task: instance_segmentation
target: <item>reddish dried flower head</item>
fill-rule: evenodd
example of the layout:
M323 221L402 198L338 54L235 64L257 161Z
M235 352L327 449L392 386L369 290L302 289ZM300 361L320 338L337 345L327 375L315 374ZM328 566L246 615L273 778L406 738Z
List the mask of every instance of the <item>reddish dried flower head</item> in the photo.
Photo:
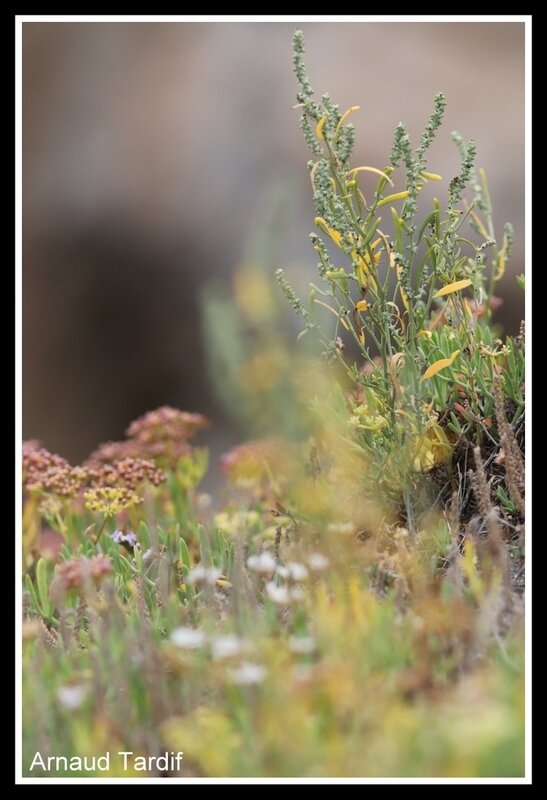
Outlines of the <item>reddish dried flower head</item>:
M125 487L133 490L145 482L157 486L166 480L166 475L153 461L140 458L127 457L110 464L104 464L88 468L90 483L95 487Z
M22 445L23 453L33 450L37 450L42 449L42 443L36 439L26 440Z
M91 585L98 585L109 574L113 572L112 562L106 555L100 554L90 558L82 557L74 558L59 565L52 583L50 592L53 600L58 599L68 592L73 591L79 591Z
M25 483L29 480L44 474L50 469L54 467L59 467L66 468L70 466L68 462L63 458L50 452L44 448L36 448L34 442L24 443L23 444L22 462L23 460L23 479Z
M86 467L93 469L97 469L106 464L112 464L127 457L140 457L142 448L139 447L138 443L129 440L127 441L102 443L96 450L92 452L85 463Z
M44 448L36 448L34 442L23 444L23 485L29 491L44 491L64 497L74 497L79 491L87 478L87 471L81 467L73 467L63 458L48 451Z
M140 458L133 458L129 457L114 463L114 468L121 482L130 488L134 488L145 481L157 486L166 480L166 475L162 470L157 468L153 461Z
M208 427L209 423L206 417L197 413L184 412L167 406L163 406L153 411L149 412L133 422L126 431L128 437L152 444L159 442L175 442L188 441L200 430Z
M191 448L189 442L199 430L208 427L209 421L201 414L185 412L166 406L164 406L148 413L131 423L126 433L133 445L142 457L152 459L163 465L175 466L181 458L190 454Z

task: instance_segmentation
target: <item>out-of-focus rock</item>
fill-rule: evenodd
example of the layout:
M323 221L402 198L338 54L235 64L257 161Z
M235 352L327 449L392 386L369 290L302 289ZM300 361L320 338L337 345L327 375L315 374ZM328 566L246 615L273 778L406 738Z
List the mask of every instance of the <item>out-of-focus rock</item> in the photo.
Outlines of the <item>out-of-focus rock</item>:
M299 133L291 61L291 23L24 23L24 436L38 436L55 451L77 461L101 441L118 438L131 418L165 403L205 413L222 422L203 369L198 294L210 277L226 278L246 252L246 237L256 222L256 211L273 180L285 180L294 204L277 235L277 265L299 264L301 285L313 273L315 258L306 238L313 216L305 164L308 155ZM448 101L446 122L431 152L431 166L448 180L458 171L458 157L449 135L454 128L478 141L478 162L488 170L499 225L510 219L516 227L513 273L523 271L524 25L517 23L349 23L305 24L310 74L317 93L328 90L341 107L359 103L363 110L355 116L358 144L355 163L386 164L396 123L403 118L415 138L421 133L436 91L444 90ZM522 298L504 304L502 315L508 330L518 328ZM498 293L507 298L514 290L510 275Z

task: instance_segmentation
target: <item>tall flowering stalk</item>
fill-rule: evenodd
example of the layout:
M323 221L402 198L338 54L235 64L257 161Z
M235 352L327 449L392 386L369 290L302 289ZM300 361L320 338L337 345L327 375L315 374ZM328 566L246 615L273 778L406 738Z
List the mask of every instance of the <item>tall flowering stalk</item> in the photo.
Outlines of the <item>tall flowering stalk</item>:
M446 101L442 92L435 96L433 111L417 146L413 147L404 123L398 123L388 165L382 168L367 164L354 166L350 163L355 141L353 118L360 106L352 106L343 113L327 93L316 99L304 65L304 41L302 31L296 31L293 40L293 66L299 85L296 108L301 111L300 126L313 157L307 164L313 193L316 231L310 237L319 259L317 266L321 284L312 283L308 304L299 299L282 269L276 274L282 290L306 324L303 334L313 331L319 338L329 359L340 362L357 389L350 404L350 423L362 448L378 466L377 478L405 485L415 472L425 472L450 461L453 445L463 437L479 444L484 440L484 421L494 416L492 382L500 374L518 414L523 408L523 353L514 340L495 340L489 323L495 303L494 287L503 276L513 240L512 226L506 224L501 241L497 241L492 218L492 205L484 171L474 172L476 145L452 134L461 156L460 172L448 182L445 204L435 197L432 209L425 212L419 208L420 192L428 182L442 181L441 176L428 170L427 154L443 119ZM470 408L467 416L458 414L455 405L463 397ZM463 195L470 186L474 197L468 202Z

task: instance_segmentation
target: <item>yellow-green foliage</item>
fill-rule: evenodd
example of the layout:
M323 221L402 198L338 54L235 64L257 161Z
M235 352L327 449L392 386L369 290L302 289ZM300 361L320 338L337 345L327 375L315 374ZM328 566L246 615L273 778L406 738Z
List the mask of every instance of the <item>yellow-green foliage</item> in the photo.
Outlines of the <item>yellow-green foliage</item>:
M77 468L32 442L24 446L23 770L27 776L34 756L90 756L129 750L142 757L183 750L181 776L362 776L514 777L524 775L524 648L522 596L524 561L524 334L501 341L491 327L495 283L503 276L511 245L510 227L496 244L486 177L473 172L474 145L457 140L463 158L459 177L449 184L445 213L439 201L418 227L418 195L424 183L440 177L426 170L425 153L442 119L444 99L440 94L418 148L413 152L404 125L397 128L391 163L386 169L348 166L355 132L346 118L326 95L316 103L302 62L303 39L296 33L294 59L304 135L316 160L309 163L319 234L312 235L322 281L303 304L281 271L277 280L295 311L304 318L306 338L321 342L322 360L296 348L268 274L255 262L237 271L233 297L210 298L205 316L214 352L212 366L223 397L254 437L222 456L227 489L214 499L198 489L208 465L207 449L194 445L194 436L209 423L200 415L163 406L130 424L125 440L102 445ZM125 771L114 757L104 777L151 774ZM397 164L404 165L404 188L393 186ZM480 241L469 241L460 230L468 220ZM361 182L372 173L377 184L365 197ZM474 200L461 206L464 187L474 184ZM391 206L389 229L376 212ZM495 254L485 267L486 248Z

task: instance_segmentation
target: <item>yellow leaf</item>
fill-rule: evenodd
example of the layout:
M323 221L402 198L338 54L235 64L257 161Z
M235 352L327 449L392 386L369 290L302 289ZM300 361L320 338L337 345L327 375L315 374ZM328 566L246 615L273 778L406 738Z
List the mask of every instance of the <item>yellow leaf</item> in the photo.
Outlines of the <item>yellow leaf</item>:
M391 186L394 186L393 182L387 173L377 168L368 166L361 166L351 170L346 174L351 175L364 171L374 173L384 178L388 181Z
M322 217L316 217L314 221L316 225L322 229L333 241L337 246L341 247L342 234L338 231L330 227Z
M421 380L426 380L430 378L436 374L443 369L451 365L457 356L460 354L461 350L455 350L449 358L444 358L437 361L432 364L424 373Z
M416 446L413 465L415 471L426 472L438 465L446 462L450 457L452 449L444 431L436 422L428 427L426 431L416 439Z
M322 117L319 121L316 126L316 130L315 130L317 138L321 140L324 140L324 136L323 129L326 122L326 117Z
M472 281L469 279L464 279L454 282L450 283L441 288L435 295L435 297L442 297L447 295L461 290L471 285Z
M506 259L505 255L502 250L498 255L497 265L497 269L495 279L497 281L501 280L505 272Z
M408 198L408 192L409 191L405 190L385 197L377 203L377 209L392 202L397 200L404 199Z
M507 235L504 235L503 246L497 256L496 272L495 277L496 282L500 280L503 276L505 272L505 268L507 259L507 255L508 245Z
M417 333L417 337L431 339L432 337L432 332L428 330L422 330Z
M370 283L374 288L378 285L375 277L372 273L370 267L370 262L367 255L364 257L359 257L355 267L355 271L359 284L359 286L362 291L366 291ZM374 254L375 261L377 261L381 254ZM353 255L354 259L357 255L354 250Z
M439 175L435 173L425 172L427 171L421 171L420 175L427 180L440 181L442 180L442 176Z
M354 112L360 110L360 106L356 105L350 107L341 117L336 127L335 131L334 140L337 141L340 129L349 115Z
M402 301L405 308L408 313L409 310L409 301L408 296L403 288L401 284L399 284L399 289L401 296ZM403 265L400 263L396 263L396 270L399 281L401 280L403 272Z
M470 214L471 217L475 223L479 231L486 241L490 238L488 233L482 221L475 212L471 211Z

